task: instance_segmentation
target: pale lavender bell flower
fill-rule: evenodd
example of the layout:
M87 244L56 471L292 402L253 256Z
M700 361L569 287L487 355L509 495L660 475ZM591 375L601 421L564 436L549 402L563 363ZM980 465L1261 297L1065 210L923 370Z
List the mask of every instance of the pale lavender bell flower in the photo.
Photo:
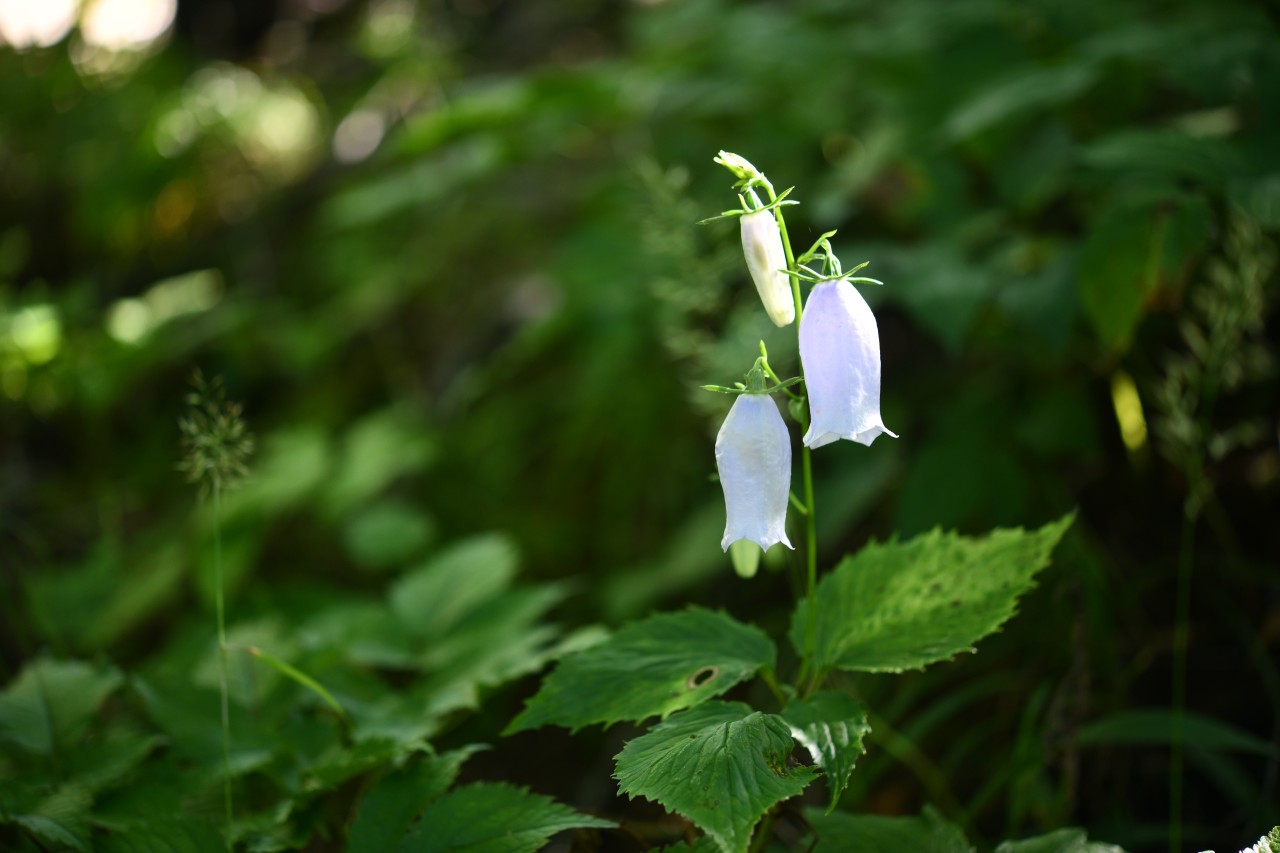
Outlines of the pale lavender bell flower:
M721 547L727 551L732 543L741 539L751 540L765 550L779 542L793 549L786 535L785 522L790 490L791 462L790 436L776 404L767 394L741 394L736 399L717 436L715 451L718 472L725 497L727 520Z
M799 344L810 408L810 426L802 441L807 447L817 448L840 439L848 439L869 446L881 434L898 437L883 424L880 412L881 363L877 324L869 306L854 286L846 280L820 282L810 293L800 321Z

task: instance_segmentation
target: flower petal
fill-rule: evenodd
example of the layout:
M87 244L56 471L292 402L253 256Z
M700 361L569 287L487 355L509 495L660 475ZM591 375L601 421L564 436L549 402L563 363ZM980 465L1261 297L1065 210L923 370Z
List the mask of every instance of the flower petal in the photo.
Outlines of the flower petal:
M755 286L770 319L781 328L794 322L795 312L794 300L788 275L784 271L787 265L779 228L773 211L762 210L740 216L741 237L745 259Z
M842 438L869 446L881 433L896 437L883 423L880 412L881 365L877 324L869 306L853 285L844 280L821 282L811 292L801 319L799 335L801 357L810 407L810 426L803 440L806 447L817 448Z
M732 542L742 539L750 540L766 550L779 541L792 549L785 530L786 513L790 491L791 461L790 436L776 404L767 394L742 394L736 399L717 436L715 451L718 472L725 498L727 521L721 547L727 551Z

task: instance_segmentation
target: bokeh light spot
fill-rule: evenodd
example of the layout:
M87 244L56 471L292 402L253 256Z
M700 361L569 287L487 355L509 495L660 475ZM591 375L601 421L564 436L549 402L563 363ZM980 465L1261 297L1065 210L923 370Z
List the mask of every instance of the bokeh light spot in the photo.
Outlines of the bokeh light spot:
M74 25L80 0L0 0L0 40L20 50L35 47L49 47L61 41Z

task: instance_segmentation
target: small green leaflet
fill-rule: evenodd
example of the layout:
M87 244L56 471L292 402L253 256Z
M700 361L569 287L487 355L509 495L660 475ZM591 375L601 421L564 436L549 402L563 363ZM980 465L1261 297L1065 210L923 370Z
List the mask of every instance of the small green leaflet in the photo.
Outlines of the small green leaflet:
M790 728L782 717L753 711L744 703L711 701L672 716L644 735L628 742L616 759L615 777L623 794L648 798L689 819L715 841L723 853L746 853L756 823L772 805L800 793L814 777L813 767L788 765L793 746Z
M878 815L856 815L838 812L825 814L816 809L808 809L805 813L816 836L812 853L844 853L851 850L861 853L973 853L974 849L968 842L959 828L943 819L933 809L926 807L922 815L915 817L893 817Z
M765 667L774 665L776 649L771 639L756 627L743 624L722 613L694 608L675 613L659 614L627 626L603 642L563 659L523 710L507 728L505 735L554 723L575 730L596 723L611 724L622 720L639 721L652 716L664 716L720 695Z
M532 853L542 848L554 833L577 828L613 828L616 823L582 814L545 796L503 783L478 783L458 788L430 802L419 820L395 850L399 853L444 853L448 851L471 853Z
M866 712L859 703L847 694L839 691L823 691L803 700L792 701L780 715L790 727L792 735L810 754L815 762L826 774L830 795L828 813L834 808L846 786L857 759L865 750L862 743L863 738L870 730Z
M1069 515L1033 531L998 529L983 537L970 538L935 530L904 542L872 543L843 561L818 584L815 662L818 671L834 668L859 671L895 672L924 666L971 650L974 643L995 631L1015 613L1017 599L1034 585L1034 575L1047 565L1053 549L1075 516ZM808 603L806 599L794 612L789 636L798 651L804 649Z

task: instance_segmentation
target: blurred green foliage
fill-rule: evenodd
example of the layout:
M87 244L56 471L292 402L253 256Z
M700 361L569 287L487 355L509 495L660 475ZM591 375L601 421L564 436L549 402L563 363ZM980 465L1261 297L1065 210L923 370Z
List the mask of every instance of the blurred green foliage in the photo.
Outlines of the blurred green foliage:
M193 368L221 377L260 441L246 484L226 496L222 528L233 645L257 646L317 677L352 715L345 723L316 696L248 655L235 655L233 729L242 839L259 849L340 843L363 790L394 798L396 774L514 782L629 825L632 838L663 839L655 814L612 795L603 762L619 748L615 733L495 737L533 687L519 679L626 618L693 600L783 632L793 557L770 553L756 579L738 580L717 548L723 518L710 441L727 401L696 386L741 379L762 338L784 376L787 339L760 312L729 226L692 223L732 205L711 158L722 147L742 152L803 203L787 213L797 246L832 228L847 265L869 259L883 346L885 418L903 438L830 453L816 471L825 567L874 536L1038 524L1076 508L1077 523L1021 614L974 657L897 679L865 674L847 682L877 713L843 802L859 810L911 815L930 802L975 841L1035 835L1071 823L1132 850L1162 849L1168 832L1169 711L1178 561L1193 566L1188 676L1186 843L1232 850L1280 821L1280 573L1276 240L1280 226L1280 11L1272 1L1036 0L573 3L181 0L172 29L157 42L116 50L90 41L86 25L47 46L0 44L0 650L0 844L107 844L155 813L148 832L197 850L220 813L210 514L176 469L184 394ZM459 787L465 800L509 789Z

